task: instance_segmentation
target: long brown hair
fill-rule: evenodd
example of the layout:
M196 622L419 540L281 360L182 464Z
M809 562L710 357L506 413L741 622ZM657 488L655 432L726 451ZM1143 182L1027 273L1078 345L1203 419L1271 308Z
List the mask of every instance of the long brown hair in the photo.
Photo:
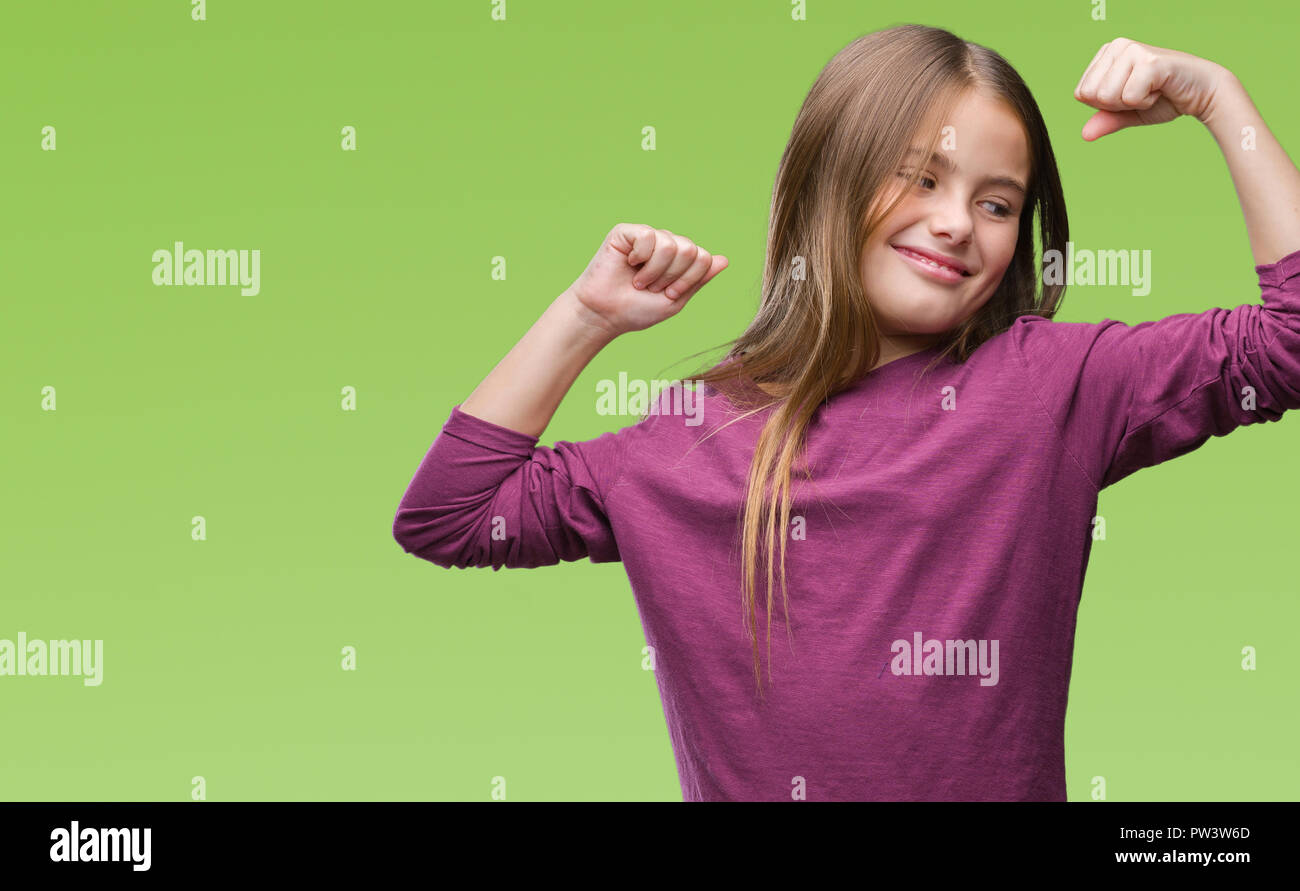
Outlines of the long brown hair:
M928 158L941 141L941 123L971 88L1000 97L1017 113L1027 132L1031 172L1014 255L996 291L971 318L939 339L941 349L925 370L948 357L963 363L976 348L1026 313L1052 317L1065 286L1048 284L1040 294L1035 252L1034 215L1042 249L1065 250L1069 227L1059 175L1044 122L1028 87L1002 55L939 28L908 24L862 35L838 52L821 72L805 98L780 161L773 190L760 305L756 316L720 362L691 374L697 385L711 384L743 410L732 422L774 407L757 440L741 517L743 621L753 644L755 680L762 698L754 590L759 536L766 536L768 668L773 601L773 553L777 528L782 530L780 553L782 601L789 617L785 559L791 500L790 477L812 417L819 405L875 367L880 357L879 329L862 286L859 261L868 238L922 176L923 166L915 168L904 186L897 174L914 139Z

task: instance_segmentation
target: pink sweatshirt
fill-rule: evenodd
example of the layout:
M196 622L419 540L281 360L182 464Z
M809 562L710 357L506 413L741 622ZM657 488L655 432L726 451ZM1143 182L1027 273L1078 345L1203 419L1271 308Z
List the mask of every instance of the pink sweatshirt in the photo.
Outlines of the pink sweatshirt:
M763 571L758 574L759 624L766 702L756 698L750 641L742 627L738 512L763 412L703 438L736 415L731 403L709 386L684 407L666 390L648 417L587 441L538 446L538 439L465 414L456 405L400 500L392 531L403 550L442 567L530 568L583 559L624 562L649 646L685 800L1065 800L1064 729L1077 610L1089 556L1098 491L1140 469L1183 455L1241 425L1275 420L1300 404L1300 255L1298 251L1256 270L1264 302L1140 323L1066 323L1025 315L960 364L948 361L919 377L935 349L884 364L821 406L807 434L811 484L796 474L787 555L793 646L788 641L776 579L769 684Z

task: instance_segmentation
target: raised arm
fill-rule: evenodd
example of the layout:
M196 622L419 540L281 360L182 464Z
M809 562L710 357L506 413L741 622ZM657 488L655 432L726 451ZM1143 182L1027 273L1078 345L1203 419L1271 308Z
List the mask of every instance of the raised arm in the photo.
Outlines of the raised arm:
M688 300L728 264L724 256L714 257L684 237L646 225L619 224L611 230L583 274L552 303L538 321L460 406L468 414L529 435L541 436L566 392L592 358L619 334L646 328L676 314Z
M1239 79L1224 68L1213 104L1204 121L1223 152L1242 207L1255 265L1269 265L1300 249L1300 172L1266 124Z
M537 321L464 401L459 408L467 414L538 438L548 425L563 398L586 365L616 336L590 317L589 313L569 288L550 304Z
M1081 136L1088 141L1130 126L1167 122L1183 114L1194 115L1210 129L1226 158L1243 207L1263 303L1240 303L1241 295L1220 296L1218 307L1129 325L1108 319L1098 323L1053 322L1033 316L1017 319L1010 332L1027 377L1072 456L1099 490L1136 471L1183 455L1243 425L1276 420L1300 406L1300 173L1270 132L1239 81L1221 66L1186 54L1119 39L1103 46L1076 87L1075 97L1100 109L1085 125Z
M1300 249L1300 173L1265 123L1239 79L1224 66L1190 54L1140 43L1124 37L1103 45L1081 77L1074 94L1078 100L1099 109L1085 124L1081 136L1088 142L1128 127L1163 123L1183 115L1194 116L1208 127L1224 154L1242 207L1255 265L1269 265Z
M684 238L645 226L619 224L608 235L584 273L548 306L536 323L461 405L455 407L406 489L394 518L393 535L405 551L445 567L535 567L589 556L594 563L620 559L604 498L615 481L632 427L584 442L558 441L553 448L537 445L565 393L591 359L620 333L645 328L678 312L687 300L726 265L725 257L713 257Z

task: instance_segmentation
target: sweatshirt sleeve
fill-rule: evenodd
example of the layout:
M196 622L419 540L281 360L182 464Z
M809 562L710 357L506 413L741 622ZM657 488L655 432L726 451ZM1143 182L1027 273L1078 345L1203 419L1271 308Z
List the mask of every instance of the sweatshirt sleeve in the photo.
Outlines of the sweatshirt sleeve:
M538 446L538 438L463 413L456 405L418 468L397 508L392 534L404 551L443 567L533 568L588 557L594 563L620 561L620 556L604 500L617 477L632 426L582 442L557 441L553 447Z
M1130 326L1108 318L1098 323L1059 323L1039 316L1021 316L1011 325L1011 340L1028 378L1028 389L1052 418L1067 449L1099 491L1137 471L1191 452L1214 436L1223 436L1242 425L1278 420L1286 410L1300 407L1300 250L1275 262L1255 266L1264 302L1179 314Z

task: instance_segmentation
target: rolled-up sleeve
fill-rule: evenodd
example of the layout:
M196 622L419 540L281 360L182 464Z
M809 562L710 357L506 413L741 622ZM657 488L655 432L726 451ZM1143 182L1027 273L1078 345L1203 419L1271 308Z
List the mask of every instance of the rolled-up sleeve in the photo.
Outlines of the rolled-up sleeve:
M596 563L621 560L608 509L606 498L618 475L634 425L581 442L558 441L551 447L538 445L538 438L465 414L457 404L425 456L398 505L392 534L404 551L443 567L531 568L587 558Z
M1052 417L1068 449L1099 490L1135 472L1196 450L1212 436L1222 436L1241 426L1280 419L1284 412L1300 406L1300 254L1298 250L1274 263L1255 266L1263 302L1174 315L1133 325L1107 319L1099 323L1066 323L1029 315L1016 320L1010 332L1035 394Z

